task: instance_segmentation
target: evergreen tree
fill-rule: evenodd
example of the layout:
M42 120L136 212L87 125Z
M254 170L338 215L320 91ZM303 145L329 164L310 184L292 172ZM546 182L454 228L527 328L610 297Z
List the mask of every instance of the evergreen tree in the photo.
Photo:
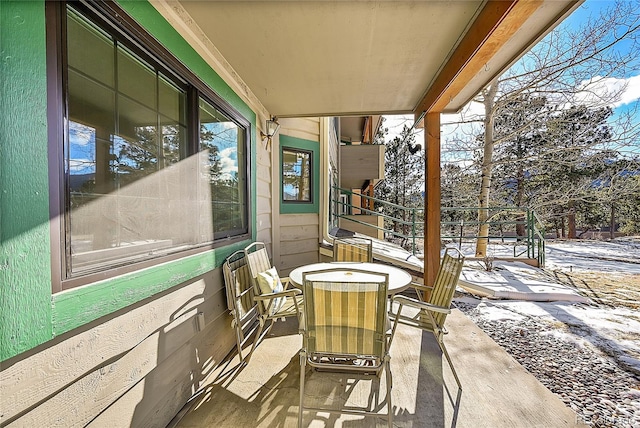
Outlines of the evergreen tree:
M422 208L424 203L423 193L424 173L424 155L420 145L415 143L415 137L408 126L404 125L401 134L385 144L385 180L375 187L375 197L402 207L411 208ZM406 244L406 239L402 236L408 236L411 231L410 224L413 220L408 211L400 208L386 205L378 205L377 210L394 219L385 218L385 228L393 231L395 237L400 238L402 245ZM422 219L416 219L417 226L422 226Z

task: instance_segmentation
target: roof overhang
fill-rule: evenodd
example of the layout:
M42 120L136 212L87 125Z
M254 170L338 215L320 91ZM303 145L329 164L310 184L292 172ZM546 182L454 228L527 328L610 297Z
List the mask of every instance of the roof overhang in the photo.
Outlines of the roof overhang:
M380 114L401 114L425 111L451 112L461 108L496 76L500 74L574 9L581 1L565 0L331 1L185 1L151 0L155 6L187 41L211 64L232 87L241 88L240 95L261 105L269 114L281 117L306 116L334 116Z

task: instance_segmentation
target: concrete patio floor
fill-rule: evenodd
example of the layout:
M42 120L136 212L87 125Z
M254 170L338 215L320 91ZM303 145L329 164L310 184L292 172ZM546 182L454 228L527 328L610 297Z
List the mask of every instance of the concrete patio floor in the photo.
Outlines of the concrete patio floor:
M576 414L521 366L457 309L446 319L450 334L444 339L463 386L461 394L433 336L406 326L399 326L391 350L391 371L393 376L392 403L394 411L393 424L397 427L542 427L546 428L585 426L577 421ZM170 427L190 428L211 427L297 427L299 387L299 351L302 339L296 332L296 320L276 323L269 337L259 345L248 365L240 367L237 355L231 357L209 376L204 386L171 423ZM305 403L362 405L374 397L371 392L376 390L375 382L341 374L313 373L307 371ZM325 413L305 412L304 427L359 427L386 426L385 417L363 417ZM384 374L379 387L381 399L385 399ZM387 408L381 404L381 413Z

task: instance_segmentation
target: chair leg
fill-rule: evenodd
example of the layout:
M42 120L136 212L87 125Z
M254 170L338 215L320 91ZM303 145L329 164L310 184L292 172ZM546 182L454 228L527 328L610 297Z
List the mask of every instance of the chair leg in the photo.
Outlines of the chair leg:
M251 349L245 360L247 364L248 363L255 349L261 340L261 337L266 336L270 330L273 324L273 320L266 330L264 330L265 325L267 320L260 318L259 323L259 328L257 332Z
M387 386L386 391L387 397L386 395L387 405L387 414L388 428L393 428L392 418L393 414L393 410L391 398L392 384L392 376L390 368L390 359L388 355L385 358L385 363L384 368L386 372L386 384Z
M299 389L300 393L299 398L298 426L298 428L302 428L303 412L304 388L305 382L306 362L307 356L306 358L306 353L303 349L300 352L300 384Z
M451 369L457 384L460 390L462 390L462 387L459 379L455 369L449 355L442 339L443 338L437 338L438 343Z
M235 319L233 320L232 321L232 327L235 329L236 333L236 338L238 353L240 363L244 362L242 355L242 343L243 341L241 335L241 329L242 329L238 322L237 323Z

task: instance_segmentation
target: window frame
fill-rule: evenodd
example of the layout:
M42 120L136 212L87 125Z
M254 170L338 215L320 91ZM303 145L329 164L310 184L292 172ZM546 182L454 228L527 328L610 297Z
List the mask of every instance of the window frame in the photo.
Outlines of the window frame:
M286 214L319 213L319 174L320 170L319 165L319 142L292 137L284 135L280 135L279 140L279 161L280 175L279 192L280 212ZM310 178L310 201L284 200L284 183L283 176L284 170L283 166L284 162L284 150L310 153L311 157L310 162L311 169L309 174Z
M76 2L45 2L46 31L47 109L50 216L52 293L54 293L106 279L246 240L252 238L253 228L252 221L253 203L251 165L251 143L253 131L251 122L206 84L114 2L101 0L92 2L83 0ZM70 241L68 197L69 189L68 173L65 169L65 147L68 143L67 139L69 122L67 101L66 20L68 4L72 4L74 9L84 17L109 33L124 46L160 70L175 83L185 87L187 92L187 143L188 157L199 151L199 136L198 100L202 98L220 111L244 131L244 156L241 170L244 174L244 185L246 226L237 235L220 237L210 236L212 241L183 250L179 250L137 261L120 260L104 268L85 273L70 275ZM185 218L184 222L190 222L191 218Z

